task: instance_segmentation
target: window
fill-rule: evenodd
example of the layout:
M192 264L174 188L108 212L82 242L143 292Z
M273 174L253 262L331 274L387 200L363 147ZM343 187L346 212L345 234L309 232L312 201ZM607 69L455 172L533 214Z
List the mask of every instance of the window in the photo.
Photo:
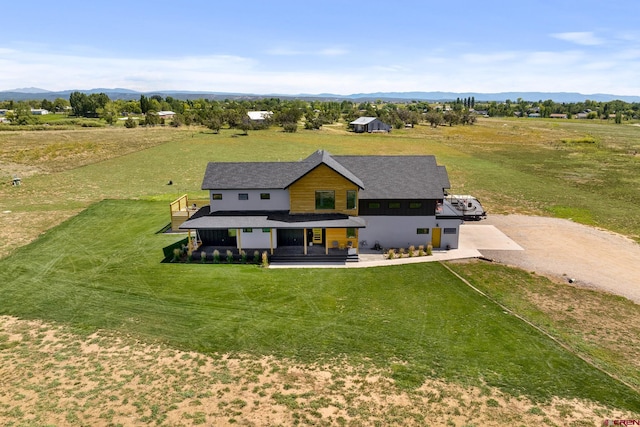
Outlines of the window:
M429 234L429 228L418 228L417 230L417 234Z
M271 229L269 228L262 228L262 232L265 233L270 233Z
M346 237L349 238L355 238L356 236L356 229L354 228L347 228L346 231Z
M346 197L346 208L349 209L356 209L357 195L356 191L354 190L347 190Z
M368 208L371 209L379 209L380 207L380 203L378 202L369 202L368 204Z
M420 202L413 202L409 203L409 208L412 209L418 209L422 207L422 203Z
M456 234L456 228L444 228L443 231L444 234Z
M270 193L261 193L260 195L260 199L263 200L269 200L270 198Z
M389 209L400 209L401 205L401 203L399 202L389 202L388 205Z
M220 193L215 193L213 194L212 195L212 199L215 200L222 200L222 194Z
M323 209L335 209L335 192L326 190L315 191L315 208L320 210Z
M239 193L238 196L238 200L248 200L248 193Z
M252 233L253 229L252 231L252 228L243 228L242 231L244 233Z

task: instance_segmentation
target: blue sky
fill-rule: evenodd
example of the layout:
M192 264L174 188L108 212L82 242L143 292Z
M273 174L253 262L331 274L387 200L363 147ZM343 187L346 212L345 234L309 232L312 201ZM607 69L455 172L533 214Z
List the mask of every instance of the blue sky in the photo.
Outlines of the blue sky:
M550 0L524 1L459 0L453 1L349 1L207 0L113 2L68 0L60 2L5 1L0 10L0 91L32 86L52 90L122 87L141 91L180 90L273 94L435 91L472 92L537 91L640 95L640 4L637 0L597 1Z

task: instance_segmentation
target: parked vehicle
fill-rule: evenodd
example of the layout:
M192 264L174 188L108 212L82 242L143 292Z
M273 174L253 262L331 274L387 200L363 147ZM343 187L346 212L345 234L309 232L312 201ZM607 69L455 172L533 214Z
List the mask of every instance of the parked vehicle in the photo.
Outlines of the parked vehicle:
M452 208L451 210L462 216L463 220L470 221L479 221L486 218L487 214L480 202L476 197L469 195L447 195L444 200L444 204L448 205Z

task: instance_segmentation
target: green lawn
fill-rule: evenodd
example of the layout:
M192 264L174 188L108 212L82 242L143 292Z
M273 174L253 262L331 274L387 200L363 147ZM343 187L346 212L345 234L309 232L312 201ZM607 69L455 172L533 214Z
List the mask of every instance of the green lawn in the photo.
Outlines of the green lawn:
M163 264L161 248L178 238L155 233L167 222L167 207L165 202L110 200L98 203L0 261L0 313L66 323L86 333L103 328L182 348L209 353L245 353L295 358L308 363L325 362L344 357L354 362L391 368L399 385L416 388L428 376L476 386L495 386L515 395L524 394L537 399L549 399L554 396L589 399L640 413L640 395L601 373L463 284L438 263L366 269L341 269L267 270L254 266Z
M21 133L0 133L0 162L38 164L48 173L24 177L22 189L0 189L0 209L18 212L45 209L77 209L104 198L155 198L168 201L186 192L197 197L207 161L288 161L302 159L321 147L335 154L435 154L439 163L448 167L453 193L470 193L478 196L491 213L520 213L558 216L616 231L640 241L640 216L628 213L640 211L640 132L639 126L574 120L483 119L474 126L439 127L419 126L414 129L395 130L390 134L363 135L344 132L344 125L327 126L321 131L300 130L296 133L285 133L276 128L260 131L249 131L249 136L239 136L238 131L225 129L219 135L207 130L178 128L100 129ZM95 163L83 166L82 160L96 157ZM13 147L6 155L1 152L4 145ZM107 152L123 154L106 160ZM175 184L171 187L164 185L170 180ZM12 174L7 172L4 179L9 180ZM64 165L76 165L68 170Z

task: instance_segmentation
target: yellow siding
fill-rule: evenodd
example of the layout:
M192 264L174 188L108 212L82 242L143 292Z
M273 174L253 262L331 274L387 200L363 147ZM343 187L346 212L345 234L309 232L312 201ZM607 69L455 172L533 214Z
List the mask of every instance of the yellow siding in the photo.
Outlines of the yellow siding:
M347 247L349 241L351 241L353 249L358 247L358 229L356 229L356 237L352 238L347 238L347 230L344 228L337 228L333 229L326 229L326 241L330 249L333 247L333 242L337 240L339 247Z
M355 209L346 209L347 197L347 190L355 190L357 195L358 187L348 180L325 165L321 164L305 176L289 187L290 201L290 213L342 213L354 216L358 215L357 200ZM315 190L331 190L335 191L335 209L331 210L315 210Z

